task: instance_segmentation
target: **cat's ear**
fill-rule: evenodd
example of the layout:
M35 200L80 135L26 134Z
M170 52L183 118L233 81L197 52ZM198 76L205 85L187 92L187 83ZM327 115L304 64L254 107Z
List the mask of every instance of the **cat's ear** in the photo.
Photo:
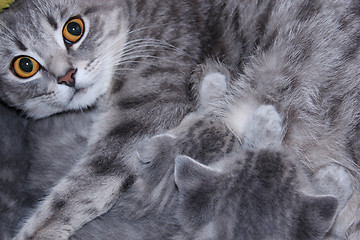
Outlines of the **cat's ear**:
M173 161L174 157L175 156L169 156L173 152L175 147L174 146L176 139L174 136L163 134L159 135L157 135L150 138L142 141L137 148L135 152L135 154L140 163L144 164L148 164L157 160L169 159L169 160Z
M302 210L299 217L299 226L297 234L299 237L299 239L322 239L330 229L334 222L337 212L338 202L336 198L332 196L305 196L303 199L303 203Z
M221 174L210 167L206 166L187 156L180 155L175 158L175 182L181 192L186 193L191 193L191 192L213 188L216 183L217 177Z
M216 202L217 178L219 173L209 167L205 166L186 156L177 156L175 162L175 181L179 191L179 201L177 214L180 221L183 226L193 230L198 228L211 220L214 212Z

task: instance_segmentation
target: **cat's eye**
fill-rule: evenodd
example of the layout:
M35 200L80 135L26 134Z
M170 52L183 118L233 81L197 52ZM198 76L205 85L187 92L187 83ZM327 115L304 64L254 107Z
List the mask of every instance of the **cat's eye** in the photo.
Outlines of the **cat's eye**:
M12 63L12 68L15 75L21 78L29 78L35 75L38 71L40 67L39 63L34 59L30 57L26 56L21 56L14 58L14 59Z
M65 42L69 44L73 44L79 41L83 35L84 34L85 26L85 25L82 19L78 17L77 17L69 20L65 25L63 29L63 35Z

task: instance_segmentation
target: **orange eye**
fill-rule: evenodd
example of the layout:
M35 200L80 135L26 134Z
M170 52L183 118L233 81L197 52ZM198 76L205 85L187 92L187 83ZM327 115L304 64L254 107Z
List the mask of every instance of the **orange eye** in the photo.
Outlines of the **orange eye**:
M16 75L21 78L28 78L34 76L38 71L40 67L39 63L34 59L30 57L26 56L19 56L14 59L12 65L13 71L15 74Z
M72 18L66 23L63 29L63 34L64 40L68 43L73 44L79 41L83 35L84 34L84 30L85 28L83 20L80 18Z

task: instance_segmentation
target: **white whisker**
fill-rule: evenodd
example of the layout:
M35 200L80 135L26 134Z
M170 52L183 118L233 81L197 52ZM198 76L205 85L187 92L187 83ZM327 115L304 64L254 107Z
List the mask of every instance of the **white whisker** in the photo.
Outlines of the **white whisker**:
M11 39L15 39L20 41L16 34L1 21L0 22L0 26L4 28L4 30L8 32L8 34L4 32L2 32L4 36L5 35L7 38Z

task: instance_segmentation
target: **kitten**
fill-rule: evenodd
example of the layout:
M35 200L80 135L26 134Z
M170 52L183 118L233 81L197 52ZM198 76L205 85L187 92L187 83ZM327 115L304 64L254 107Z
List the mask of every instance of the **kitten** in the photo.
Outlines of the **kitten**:
M117 199L134 181L136 166L130 156L142 139L176 127L186 114L195 108L197 99L194 91L199 87L199 80L190 81L191 75L198 66L209 58L217 59L227 65L232 76L229 85L232 95L227 98L228 107L224 113L227 123L234 129L234 123L243 123L237 135L242 135L253 111L261 104L273 104L285 121L285 147L315 173L324 165L339 164L347 169L344 174L353 173L352 193L345 208L339 213L333 230L343 237L348 235L356 239L359 219L358 162L355 139L358 134L358 75L357 15L359 6L357 1L299 1L201 0L162 1L158 0L110 0L103 2L92 0L64 1L20 0L0 15L1 30L0 99L8 105L16 107L34 119L44 118L44 129L38 128L40 138L47 133L47 123L65 127L69 118L78 123L83 130L93 122L83 153L69 147L69 155L80 160L72 169L53 189L19 233L18 240L29 237L66 239L84 224L108 211ZM72 127L67 127L61 133L71 135ZM95 109L94 114L76 114L89 108L90 113ZM86 211L90 200L94 211ZM61 162L62 156L55 156L56 162ZM55 142L50 152L58 150ZM64 117L62 113L70 111L69 117Z
M299 168L285 156L278 152L263 150L247 156L233 156L234 164L228 164L229 169L223 173L215 167L209 167L198 163L190 158L182 156L176 159L175 170L175 180L179 188L180 202L178 212L181 225L184 226L186 239L281 239L285 240L296 239L323 239L333 224L337 206L336 198L332 196L320 196L304 194L299 188L302 180L298 175Z

